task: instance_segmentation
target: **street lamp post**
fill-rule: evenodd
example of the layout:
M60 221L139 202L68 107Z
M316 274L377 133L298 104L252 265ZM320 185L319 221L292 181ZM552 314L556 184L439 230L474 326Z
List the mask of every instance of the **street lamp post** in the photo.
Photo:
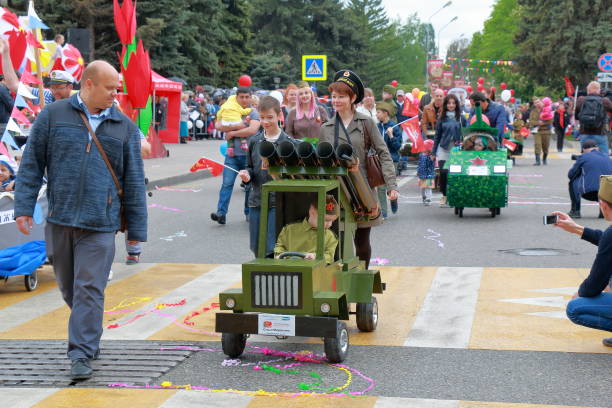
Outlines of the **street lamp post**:
M440 35L443 30L449 25L453 22L457 20L459 18L456 16L452 19L446 24L438 30L438 35L437 33L438 41L438 45L437 45L439 56L440 54Z
M448 7L452 4L452 0L447 1L443 6L430 16L427 22L428 29L426 31L425 41L426 61L425 67L426 69L426 80L425 87L427 87L429 82L428 66L429 54L429 27L434 28L431 24L431 19L436 15L443 9Z

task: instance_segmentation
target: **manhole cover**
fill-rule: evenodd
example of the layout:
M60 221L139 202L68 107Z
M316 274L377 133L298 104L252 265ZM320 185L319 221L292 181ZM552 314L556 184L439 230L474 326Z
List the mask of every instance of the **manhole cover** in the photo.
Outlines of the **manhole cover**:
M180 349L162 350L166 348L173 348L180 344L170 344L151 341L102 341L100 359L92 362L94 376L89 380L80 382L79 385L96 386L105 386L112 383L124 383L136 385L142 385L150 383L189 357L194 352ZM2 340L0 344L0 389L4 386L30 386L34 385L57 386L67 386L72 384L69 374L70 362L66 356L66 342L46 340L38 341L30 340L24 341Z
M571 255L575 255L577 254L567 250L562 249L544 248L519 248L517 249L498 250L500 252L506 254L510 254L524 256L548 256Z

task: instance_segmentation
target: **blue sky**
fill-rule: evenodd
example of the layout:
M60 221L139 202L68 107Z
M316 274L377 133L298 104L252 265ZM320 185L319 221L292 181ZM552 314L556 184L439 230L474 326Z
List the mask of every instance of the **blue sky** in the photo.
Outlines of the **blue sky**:
M437 34L439 29L450 21L453 17L457 16L458 20L445 27L440 36L440 47L442 55L445 55L448 45L455 39L463 36L471 39L472 34L477 31L482 30L484 22L490 15L495 0L452 0L452 4L435 15L431 21ZM410 15L416 13L422 21L426 22L430 17L434 13L442 7L449 0L431 0L427 1L401 0L382 0L384 5L390 18L395 18L400 17L403 21Z

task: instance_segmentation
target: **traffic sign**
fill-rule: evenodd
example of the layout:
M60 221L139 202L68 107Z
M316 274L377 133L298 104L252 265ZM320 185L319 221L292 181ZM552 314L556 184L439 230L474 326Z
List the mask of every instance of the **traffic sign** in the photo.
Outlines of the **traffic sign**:
M612 72L612 53L605 53L600 56L598 60L598 66L601 71L606 72Z
M612 82L612 72L599 72L597 75L597 81L600 82Z
M327 55L302 55L302 80L321 81L327 80Z

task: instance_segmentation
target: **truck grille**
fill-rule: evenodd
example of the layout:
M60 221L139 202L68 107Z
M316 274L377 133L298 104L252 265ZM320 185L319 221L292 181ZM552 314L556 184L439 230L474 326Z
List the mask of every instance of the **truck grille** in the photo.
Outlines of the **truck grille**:
M301 308L302 299L301 286L301 273L277 272L256 272L251 274L252 301L254 307L279 308Z

